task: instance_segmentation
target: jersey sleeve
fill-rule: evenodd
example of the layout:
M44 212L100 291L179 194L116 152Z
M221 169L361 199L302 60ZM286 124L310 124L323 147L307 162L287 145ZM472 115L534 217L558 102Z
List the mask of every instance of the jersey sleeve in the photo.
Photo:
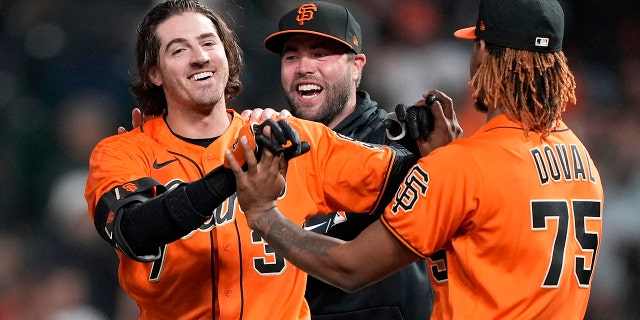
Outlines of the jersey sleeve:
M143 142L138 139L130 139L137 133L131 132L106 138L99 142L94 149L91 154L89 162L89 173L85 190L85 197L87 201L90 216L93 220L96 206L101 196L116 186L121 185L126 182L138 179L149 175L149 166L147 157L140 146Z
M302 141L308 141L312 147L309 153L294 159L305 171L306 184L311 195L316 201L318 213L326 213L338 211L363 212L371 212L378 206L389 179L389 173L393 165L396 154L393 150L385 146L368 144L340 134L319 123L300 119L294 118L289 122L299 133Z
M457 233L473 228L475 218L472 213L476 212L485 191L483 184L483 179L476 163L468 153L456 146L438 149L428 156L421 158L415 166L409 171L394 198L386 208L381 220L386 227L406 246L419 256L424 259L442 248L447 240Z

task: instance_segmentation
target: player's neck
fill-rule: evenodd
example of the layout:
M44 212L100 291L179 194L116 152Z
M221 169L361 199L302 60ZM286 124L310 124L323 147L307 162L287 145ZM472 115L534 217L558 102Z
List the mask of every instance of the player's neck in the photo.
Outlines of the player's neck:
M214 107L208 112L194 112L193 110L177 109L169 109L166 120L169 126L173 132L185 138L198 139L212 138L220 136L230 125L232 116L226 112L226 108L223 105Z
M354 101L349 101L347 104L337 116L331 121L326 125L330 128L333 129L355 110L356 107L355 98ZM352 98L356 96L352 95Z
M500 115L504 114L504 112L498 106L497 108L489 107L487 113L487 122Z

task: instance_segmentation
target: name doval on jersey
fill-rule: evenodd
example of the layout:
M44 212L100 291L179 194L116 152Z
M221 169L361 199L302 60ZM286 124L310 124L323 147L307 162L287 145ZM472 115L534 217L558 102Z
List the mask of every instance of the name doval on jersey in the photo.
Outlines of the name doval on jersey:
M551 181L555 182L566 181L588 181L592 183L597 183L596 179L592 173L592 161L586 149L579 150L578 146L574 144L567 145L563 144L557 144L552 147L550 145L529 149L536 167L541 186L547 184Z

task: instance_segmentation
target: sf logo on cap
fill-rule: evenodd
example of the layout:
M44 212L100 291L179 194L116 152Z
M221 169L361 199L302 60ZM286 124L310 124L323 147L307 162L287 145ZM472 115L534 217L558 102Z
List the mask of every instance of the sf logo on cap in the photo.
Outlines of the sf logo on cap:
M305 4L301 5L298 9L298 14L296 17L296 21L298 21L300 25L304 25L304 21L309 21L313 19L313 13L318 10L317 9L316 5L311 3L312 4Z

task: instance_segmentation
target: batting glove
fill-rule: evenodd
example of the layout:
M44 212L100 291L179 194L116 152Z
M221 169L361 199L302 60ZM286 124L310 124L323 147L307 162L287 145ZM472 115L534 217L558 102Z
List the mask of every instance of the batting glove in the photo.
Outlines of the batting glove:
M286 120L282 119L277 121L270 118L259 124L255 123L251 123L243 127L240 131L236 140L233 145L231 150L234 156L240 165L244 167L246 160L242 149L239 143L239 139L243 136L246 136L249 144L254 151L257 160L259 161L263 149L266 148L275 155L283 154L287 161L303 154L309 151L310 147L309 143L305 141L301 141L298 133ZM269 126L271 130L270 138L264 134L264 129ZM225 168L229 166L225 159Z
M426 139L430 133L434 130L434 119L429 107L436 100L436 96L432 94L427 96L426 101L427 107L407 106L403 104L398 104L395 108L395 112L389 113L383 122L386 128L389 139L394 140L399 140L407 136L412 140L416 140L420 138Z

